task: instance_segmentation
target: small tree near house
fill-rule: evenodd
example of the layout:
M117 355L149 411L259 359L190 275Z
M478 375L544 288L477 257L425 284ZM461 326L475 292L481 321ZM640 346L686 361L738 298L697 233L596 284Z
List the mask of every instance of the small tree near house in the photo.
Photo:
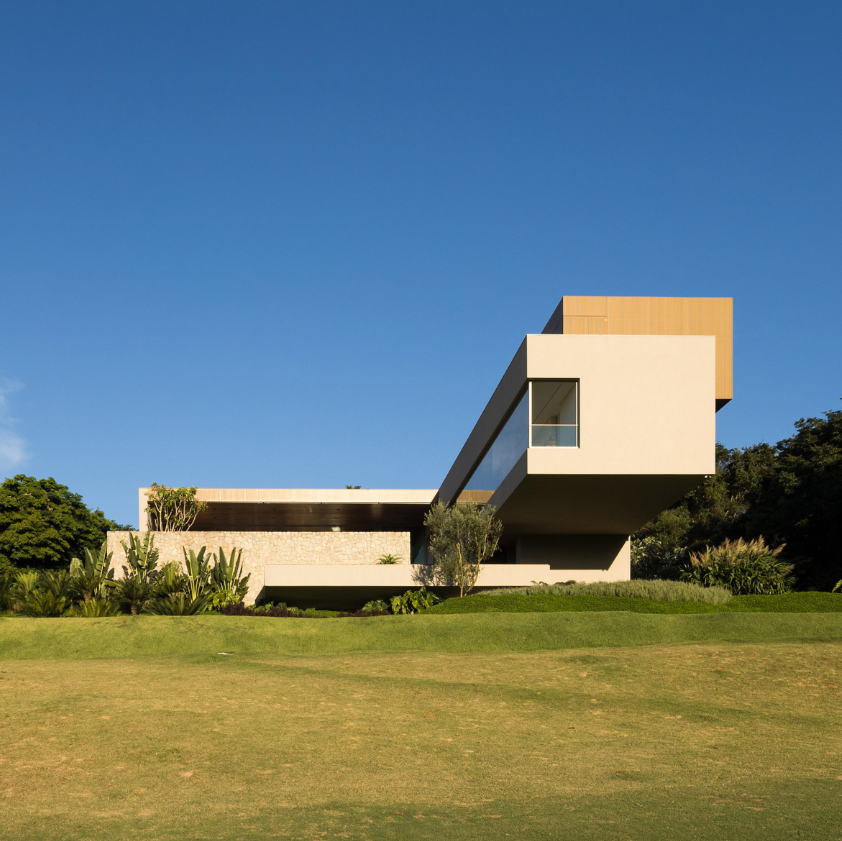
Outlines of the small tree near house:
M481 565L492 557L497 550L502 532L502 523L495 517L495 508L466 502L448 506L438 501L428 512L424 521L429 530L429 547L435 563L438 578L459 587L461 597L467 595L475 585L481 570Z
M207 503L199 500L196 495L197 487L187 487L171 488L153 483L146 494L150 530L166 532L189 530L200 513L207 508Z

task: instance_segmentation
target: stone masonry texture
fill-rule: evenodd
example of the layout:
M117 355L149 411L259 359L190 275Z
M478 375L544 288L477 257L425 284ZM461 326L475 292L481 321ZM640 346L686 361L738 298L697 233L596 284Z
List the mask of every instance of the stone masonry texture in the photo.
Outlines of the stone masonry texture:
M268 564L328 565L333 564L377 564L380 555L389 554L400 557L402 563L410 563L410 532L265 532L190 531L186 532L155 532L154 545L159 551L159 567L172 561L184 568L182 547L198 552L204 545L207 552L217 552L221 545L227 556L235 546L242 551L244 574L251 574L246 603L253 603L265 585L264 567ZM113 553L112 565L116 578L124 577L126 562L121 540L127 543L130 532L108 532L107 551ZM131 532L140 537L140 532Z

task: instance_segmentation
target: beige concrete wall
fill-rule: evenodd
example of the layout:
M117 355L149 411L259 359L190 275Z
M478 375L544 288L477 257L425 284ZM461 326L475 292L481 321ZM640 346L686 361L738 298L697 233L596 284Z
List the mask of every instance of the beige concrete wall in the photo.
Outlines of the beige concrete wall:
M339 567L287 565L267 565L265 572L265 583L267 587L288 587L303 588L320 587L395 588L397 592L426 585L421 573L428 568L420 565L380 566L345 566ZM534 582L541 582L549 584L562 583L572 580L583 583L623 580L628 580L628 565L624 565L621 557L606 570L589 568L581 569L559 569L547 564L488 564L483 566L477 584L478 588L527 586Z
M631 475L706 475L715 470L715 423L716 339L711 336L624 336L541 334L526 338L443 483L439 497L448 502L452 501L529 379L577 379L580 383L580 447L530 448L524 468L527 474ZM499 490L491 502L499 507L504 497Z
M588 335L531 335L527 337L527 375L529 379L580 379L580 447L530 448L528 462L528 473L624 474L709 474L715 471L715 338L710 336L610 336Z
M267 564L319 566L352 566L375 565L382 554L400 555L405 565L410 561L410 532L214 532L155 532L155 545L160 554L159 566L172 561L183 566L183 547L197 551L204 545L208 551L217 551L221 545L227 555L234 546L243 549L242 558L245 573L251 573L250 587L246 602L252 603L264 586L264 569ZM114 553L112 562L118 578L124 574L125 556L120 540L128 542L129 532L108 532L108 551Z

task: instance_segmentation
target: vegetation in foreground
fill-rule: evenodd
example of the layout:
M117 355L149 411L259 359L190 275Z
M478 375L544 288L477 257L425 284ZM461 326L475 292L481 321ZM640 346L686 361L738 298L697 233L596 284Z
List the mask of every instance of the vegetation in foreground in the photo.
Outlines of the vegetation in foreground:
M246 838L451 839L525 838L530 839L740 839L837 838L840 777L836 747L842 705L839 643L669 646L518 653L508 651L449 654L443 651L289 656L218 647L198 630L209 625L229 628L240 620L210 616L188 618L146 617L60 622L5 619L0 627L24 624L36 634L75 632L81 641L101 627L193 627L190 653L153 658L86 659L0 661L2 688L0 768L4 835L18 839L238 839ZM418 628L418 619L326 623L249 623L251 628L282 629L284 634L393 624ZM708 620L720 617L635 617L630 620ZM437 617L464 625L487 617Z
M558 595L550 593L524 593L510 592L503 595L481 593L461 599L450 599L428 610L432 614L564 612L599 612L620 611L649 614L699 614L744 612L783 613L842 613L842 594L811 592L792 593L773 596L735 596L725 603L684 600L666 600L627 596L578 594Z

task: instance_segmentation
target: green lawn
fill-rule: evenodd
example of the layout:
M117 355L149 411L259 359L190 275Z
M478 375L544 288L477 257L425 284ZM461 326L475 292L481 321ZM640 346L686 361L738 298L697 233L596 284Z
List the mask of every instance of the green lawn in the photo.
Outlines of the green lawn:
M839 839L842 780L839 722L842 718L842 614L717 613L704 616L558 612L320 620L219 617L147 617L82 620L0 619L0 778L2 838L29 839L334 839Z

